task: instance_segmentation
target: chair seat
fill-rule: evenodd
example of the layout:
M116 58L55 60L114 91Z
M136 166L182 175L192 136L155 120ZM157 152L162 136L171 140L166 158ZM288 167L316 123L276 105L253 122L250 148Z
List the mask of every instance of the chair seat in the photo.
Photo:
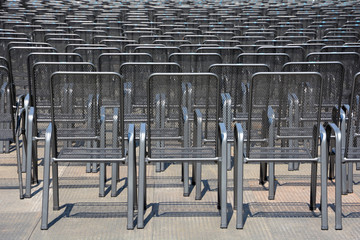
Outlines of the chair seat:
M216 157L215 154L215 150L214 148L206 147L195 147L191 148L151 148L151 158L172 158L176 159L187 158L212 158Z
M57 157L57 159L110 159L121 159L123 158L122 153L122 149L120 148L95 148L75 147L72 147L68 148L62 148Z
M13 130L11 129L0 129L0 140L3 141L8 141L6 140L12 141L14 139Z
M252 147L249 154L249 159L253 158L270 159L284 159L284 161L287 159L303 159L305 160L314 159L309 149L305 148L289 147Z

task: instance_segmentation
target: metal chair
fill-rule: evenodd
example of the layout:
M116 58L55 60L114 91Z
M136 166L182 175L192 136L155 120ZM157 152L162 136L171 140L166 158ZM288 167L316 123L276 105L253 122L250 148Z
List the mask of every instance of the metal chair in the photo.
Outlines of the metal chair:
M28 85L31 87L29 109L27 117L27 124L26 128L27 132L27 136L26 165L26 182L25 197L30 198L31 196L31 178L32 174L35 182L38 178L37 163L37 142L44 139L45 132L47 125L51 120L50 107L50 83L49 81L51 74L57 71L83 71L84 73L90 71L95 71L95 67L91 63L75 62L36 62L32 69L32 76L29 80ZM62 93L66 95L70 94L73 90L73 86L64 86ZM88 169L91 167L88 164Z
M196 50L197 53L215 53L219 54L222 58L223 59L223 63L235 63L236 61L237 56L243 52L240 48L236 47L201 47Z
M151 75L148 81L147 110L148 118L147 124L142 124L140 128L139 188L138 209L138 228L144 228L144 214L146 207L146 164L154 162L178 162L183 163L184 183L184 196L189 196L189 179L188 164L191 162L195 164L196 199L201 199L201 167L200 163L209 162L217 162L219 171L218 186L218 203L221 213L221 228L227 228L227 201L226 199L227 191L226 149L227 135L224 124L219 122L220 115L219 110L220 91L218 78L214 74L206 73L159 73ZM184 107L183 102L183 86L192 87L191 95L187 98L189 102ZM191 125L193 128L193 139L190 133ZM208 141L214 142L210 146ZM194 116L192 113L194 109Z
M50 165L52 165L53 179L53 210L59 210L59 190L58 167L58 162L91 162L100 163L100 197L104 194L105 181L106 177L105 166L106 163L128 163L128 174L127 229L133 229L134 225L134 211L136 200L136 189L135 138L134 140L135 130L133 125L129 127L127 141L125 138L123 112L123 84L121 76L115 73L97 72L92 73L76 72L55 72L51 78L51 123L46 131L45 140L44 179L44 186L42 208L41 229L48 229L49 186L50 182ZM106 111L112 112L112 142L109 147L106 143ZM73 145L68 146L60 143L64 140L69 141L94 141L99 145L91 148ZM74 85L73 91L71 95L67 97L62 93L64 85ZM129 146L125 150L125 141ZM110 105L106 104L111 101Z
M99 60L98 61L99 65L98 67L99 71L105 71L118 72L120 68L121 65L128 62L153 62L152 57L150 54L146 53L104 53L99 56Z
M235 143L235 158L234 177L235 181L234 194L234 200L237 218L236 227L241 230L244 224L243 219L243 179L244 163L259 162L269 162L269 200L274 199L275 189L275 163L286 163L296 161L311 163L310 210L314 210L316 201L317 163L321 162L321 229L328 229L327 180L327 151L326 146L327 136L324 128L321 124L322 82L322 77L319 73L303 72L292 73L284 72L275 72L273 73L258 73L253 75L250 87L250 95L249 112L247 126L244 130L240 123L236 124L234 131ZM301 125L296 125L296 117L304 117L311 116L315 114L316 118ZM297 96L298 103L289 100L290 95ZM263 117L254 119L254 115Z

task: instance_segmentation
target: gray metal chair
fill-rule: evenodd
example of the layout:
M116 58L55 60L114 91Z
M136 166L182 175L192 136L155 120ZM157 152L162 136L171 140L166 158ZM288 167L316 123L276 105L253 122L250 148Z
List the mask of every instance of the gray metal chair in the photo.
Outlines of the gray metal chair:
M0 93L0 142L1 154L4 150L3 148L5 145L5 153L9 148L10 142L15 142L16 146L17 169L20 195L20 199L24 198L23 197L23 189L21 161L20 149L19 138L21 134L20 127L14 123L23 124L20 120L21 112L14 112L14 106L13 99L11 95L11 87L12 89L11 81L11 77L10 73L6 67L0 65L0 82L1 86ZM18 117L20 119L14 119Z
M33 174L34 181L38 180L37 171L37 142L44 139L46 128L51 119L50 104L51 100L50 91L50 82L49 80L52 74L57 71L80 71L84 72L95 71L95 67L91 63L77 62L39 62L34 64L32 71L32 77L30 78L28 83L31 87L29 109L27 117L26 135L27 137L26 163L24 163L26 167L26 186L25 197L30 198L31 196L31 179ZM64 95L68 95L74 88L69 85L63 87L62 92ZM90 165L87 166L87 171L90 172ZM33 173L30 172L33 168Z
M243 179L244 163L261 162L269 162L269 200L274 199L275 193L275 163L302 162L311 163L310 211L315 209L316 198L317 164L321 162L321 208L322 214L321 229L328 229L327 198L327 165L326 132L321 122L322 85L323 79L319 73L309 72L299 72L295 73L283 72L275 72L273 73L258 73L253 75L250 87L250 95L249 112L247 125L244 130L240 123L236 124L234 132L235 144L235 164L234 171L235 177L234 200L237 218L236 227L242 229L244 224L243 219ZM296 125L296 118L315 116L316 118L300 125ZM291 95L298 98L298 103L288 100ZM262 114L262 118L253 118L253 115ZM319 137L320 139L320 155L319 152Z
M344 165L350 163L351 165L355 162L360 163L359 138L359 123L360 105L359 101L360 97L360 74L356 73L352 86L352 90L349 110L348 119L346 122L344 113L342 117L343 119L340 129L335 123L328 124L327 129L329 135L334 133L335 138L329 140L329 152L335 152L335 167L336 171L335 176L335 229L340 230L342 229L342 194L349 192L352 192L352 174L350 175L351 179L346 179L344 175Z
M98 70L101 71L107 71L118 72L122 64L129 62L153 62L152 57L150 54L146 53L104 53L99 56L98 64L99 62Z
M123 84L121 76L115 73L103 72L83 73L85 72L56 72L51 77L51 122L46 130L45 139L44 178L44 186L42 208L41 229L48 229L48 223L49 191L50 177L50 165L52 165L53 181L53 206L54 210L59 210L59 195L58 162L91 162L100 163L100 191L99 195L103 197L106 177L105 166L106 163L128 163L128 174L127 229L133 229L134 225L134 211L136 200L135 127L131 125L128 132L127 140L125 140L123 109ZM108 147L106 139L106 111L112 112L112 142ZM98 146L89 148L84 146L62 144L63 140L70 141L87 141L91 140L97 142ZM61 92L65 85L71 85L72 83L74 87L71 95L66 96ZM129 146L125 150L125 141Z
M161 47L150 47L140 46L136 48L135 48L133 52L136 53L147 53L151 55L154 62L167 62L169 58L170 55L174 53L180 53L180 49L177 47L165 47L167 46Z
M171 63L167 62L163 63L155 62L129 62L121 65L119 72L124 78L124 84L125 118L125 122L135 122L135 126L139 127L141 123L147 123L147 99L143 97L147 95L146 89L147 89L147 80L151 74L156 73L180 73L181 69L180 65L176 63ZM164 171L165 167L164 163L158 163L156 166L156 172ZM138 140L138 134L137 137Z
M235 63L236 61L237 56L243 52L240 48L236 47L201 47L196 50L197 53L216 53L220 55L222 57L223 63Z
M227 135L225 125L219 122L219 104L220 96L219 81L216 75L208 73L159 73L150 75L148 83L148 93L147 97L148 101L148 119L147 124L142 124L140 128L139 189L138 208L138 228L144 228L144 214L146 207L146 164L155 162L178 162L183 163L184 167L183 171L184 177L184 196L189 196L189 163L195 163L195 169L196 199L201 199L201 163L208 162L217 162L219 172L218 185L218 203L221 213L221 228L227 228L227 184L226 153ZM188 99L186 106L183 105L183 88L184 84L193 89ZM192 129L193 136L191 139L191 130Z

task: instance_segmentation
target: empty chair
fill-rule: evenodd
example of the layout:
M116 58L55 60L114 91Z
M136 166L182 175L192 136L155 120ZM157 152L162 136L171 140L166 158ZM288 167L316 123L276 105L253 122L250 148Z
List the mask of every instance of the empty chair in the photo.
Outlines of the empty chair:
M344 120L340 129L334 122L327 125L328 134L333 132L335 135L335 142L334 140L330 142L330 149L335 149L335 167L336 171L335 176L335 183L335 230L342 230L342 192L352 192L352 172L350 179L347 180L344 171L344 165L349 164L352 166L354 162L359 163L360 161L360 157L358 144L359 124L359 113L360 108L359 103L360 91L360 75L358 72L354 78L349 107L349 111L347 123Z
M148 120L146 125L142 124L140 130L139 188L138 205L138 228L144 228L144 213L147 201L146 192L146 165L155 162L176 162L183 163L184 179L184 196L189 196L189 163L195 163L195 169L196 199L201 199L201 163L208 162L217 162L219 172L218 181L218 191L219 195L218 204L221 214L221 228L227 228L227 212L226 208L227 200L227 181L226 160L226 144L227 138L224 124L219 123L219 104L220 96L218 79L215 74L205 73L175 73L171 74L161 73L151 75L148 81ZM183 91L183 85L192 88L192 93L188 98L188 102L187 106L182 104ZM210 141L212 144L203 145L203 141ZM194 133L192 139L190 139L190 129Z
M298 161L311 163L310 206L310 210L315 210L316 206L317 164L321 162L321 229L328 229L327 198L327 182L326 135L325 130L320 123L321 115L322 78L319 73L303 72L292 73L284 72L276 72L274 73L258 73L253 75L250 85L250 97L248 121L247 125L242 128L241 124L237 123L234 131L235 137L235 175L234 200L237 218L235 227L242 229L244 225L243 214L243 182L244 163L259 162L269 162L269 199L274 199L275 189L274 181L275 175L275 163L284 163ZM311 120L299 126L293 120L297 117L307 117L308 115L317 116ZM299 106L298 116L294 116L294 104ZM298 103L289 100L289 96L295 96ZM256 119L252 116L262 116Z
M20 197L21 200L23 198L23 194L22 171L21 164L20 149L19 138L21 133L19 127L16 127L15 122L17 122L14 117L19 115L18 111L15 116L14 109L14 105L13 99L11 95L11 90L12 86L10 73L6 67L0 66L0 81L1 86L0 93L0 152L3 153L4 149L8 152L10 142L16 142L16 153L18 181L19 185Z
M27 139L26 171L26 186L25 197L31 197L31 170L33 169L34 178L37 179L37 141L44 139L45 131L51 117L50 112L50 80L51 74L57 71L81 71L85 72L90 71L95 71L95 67L91 63L75 62L36 62L31 69L32 73L28 83L30 90L31 102L28 104L31 106L27 118ZM64 94L72 90L72 86L64 86Z
M102 73L96 72L92 73L76 72L57 72L52 75L50 83L51 89L51 123L46 131L45 138L44 179L44 186L42 208L41 229L48 229L49 188L50 180L50 166L52 166L53 200L53 210L59 210L59 190L58 163L63 162L90 162L100 163L100 196L104 196L104 191L106 175L105 168L106 163L128 163L127 208L127 229L133 229L134 215L134 211L136 199L136 176L134 126L129 127L126 140L125 137L123 111L123 84L121 76L115 73ZM64 145L62 140L73 141L94 141L97 146L89 147L80 145ZM108 143L106 138L107 116L106 112L112 112L110 130L112 133L112 142ZM72 94L70 98L62 93L65 85L73 85Z

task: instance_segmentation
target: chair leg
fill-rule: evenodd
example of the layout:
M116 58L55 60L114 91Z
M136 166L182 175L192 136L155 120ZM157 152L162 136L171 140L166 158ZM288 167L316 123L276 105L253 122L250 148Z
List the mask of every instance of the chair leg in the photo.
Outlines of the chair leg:
M49 148L45 148L44 167L44 174L43 178L44 178L43 184L43 188L42 207L41 226L41 230L47 230L48 228L48 219L49 199L49 194L50 174L50 150Z
M184 194L183 192L184 197L188 197L190 193L189 192L189 164L190 163L187 162L183 163L184 167L184 180L183 184L184 188Z
M267 163L260 163L260 175L259 184L264 185L266 181L267 165Z
M226 145L225 145L225 149L222 149L222 153L221 170L220 180L221 182L221 190L220 195L221 193L220 199L221 199L220 203L221 219L221 228L227 228L227 170L226 151ZM223 144L227 144L225 143L227 142L223 143Z
M311 181L310 198L310 210L313 211L316 209L316 194L317 176L317 163L311 163Z
M197 200L201 200L201 175L202 167L201 163L194 163L195 167L195 171L196 193L195 199Z
M118 163L112 163L112 169L111 186L111 197L115 197L116 196L117 186L117 179L118 181L117 177L118 173L119 165Z
M52 166L53 182L53 210L56 211L60 209L59 206L59 189L58 172L58 164L57 162L53 162Z
M28 124L29 122L28 128L27 142L26 161L26 181L25 198L30 198L31 196L31 191L32 171L32 159L33 153L32 155L33 143L33 124L32 119L29 119Z
M275 163L271 162L270 164L269 162L269 194L268 199L270 200L274 200L275 194Z
M349 193L353 193L353 164L354 163L350 162L348 164L348 185L347 192Z
M99 184L99 197L104 197L105 195L105 189L106 173L106 167L105 163L100 163L100 167Z
M137 228L140 229L144 228L144 216L146 208L146 172L145 153L145 149L140 149L139 168L139 178L138 197L138 217Z

